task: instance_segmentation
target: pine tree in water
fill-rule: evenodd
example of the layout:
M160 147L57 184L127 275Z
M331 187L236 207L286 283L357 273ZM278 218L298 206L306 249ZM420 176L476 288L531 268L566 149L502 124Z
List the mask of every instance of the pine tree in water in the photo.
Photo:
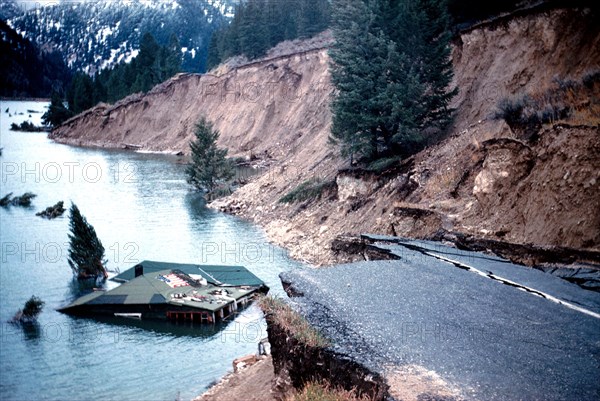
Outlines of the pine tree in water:
M106 261L104 258L105 254L105 250L93 227L81 213L78 207L73 202L70 209L70 220L69 224L70 232L69 236L70 244L68 255L68 262L75 276L80 280L91 278L107 278L108 276L105 266Z
M198 190L212 192L220 182L231 179L234 175L234 170L230 161L226 158L227 154L227 150L218 148L216 142L219 136L219 132L213 128L212 124L203 117L202 117L196 126L195 135L196 139L190 143L191 155L191 161L186 170L188 176L187 182L192 185Z

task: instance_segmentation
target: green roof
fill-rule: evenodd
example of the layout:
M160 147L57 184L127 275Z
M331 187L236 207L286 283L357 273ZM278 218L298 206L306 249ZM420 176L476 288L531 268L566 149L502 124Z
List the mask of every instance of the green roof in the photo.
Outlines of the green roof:
M165 303L166 300L163 294L171 289L164 281L154 279L150 276L141 276L133 280L125 283L109 291L97 291L83 296L74 301L71 306L86 304L146 304ZM164 272L168 274L168 270Z
M143 267L143 274L157 273L163 270L179 270L186 274L202 275L209 283L220 286L240 286L244 285L251 286L261 286L265 283L244 267L240 266L201 265L150 261L144 261L140 263ZM135 268L129 268L112 279L116 281L129 281L135 278Z
M168 304L212 311L216 311L223 308L230 302L240 300L257 291L266 288L265 283L242 266L223 266L182 264L162 262L144 261L142 275L135 277L135 267L127 270L112 279L124 283L119 286L108 291L96 291L79 298L62 310L76 309L81 307L108 306L122 309L128 305L147 305ZM187 275L201 276L206 279L205 285L190 285L189 276L184 286L175 285L173 275L181 277L180 273ZM214 294L215 290L224 289L225 286L228 294L224 297ZM185 297L179 296L185 293Z

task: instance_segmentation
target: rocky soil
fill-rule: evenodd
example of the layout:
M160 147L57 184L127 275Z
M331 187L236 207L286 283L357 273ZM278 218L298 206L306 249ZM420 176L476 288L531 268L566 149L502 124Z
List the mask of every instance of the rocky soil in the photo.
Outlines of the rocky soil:
M452 231L513 243L600 249L600 200L595 196L600 178L600 132L597 125L554 124L543 127L537 140L528 140L505 123L492 117L500 100L507 95L531 92L550 85L555 76L578 78L600 64L600 32L586 16L586 11L555 10L499 23L492 22L472 31L462 33L454 46L455 82L461 92L454 101L457 112L454 128L446 140L395 167L387 176L375 176L363 171L337 170L345 165L343 161L290 158L273 166L269 175L260 178L226 200L215 202L215 207L249 218L262 224L273 239L290 250L293 256L320 265L341 261L330 249L331 242L341 234L364 232L386 233L419 238L432 237L441 230ZM326 193L318 200L289 205L278 203L280 198L304 180L315 177L336 182L335 189Z
M454 126L444 141L394 166L382 176L352 169L329 142L331 85L328 70L329 58L321 40L293 54L278 53L257 62L218 69L207 75L181 75L143 95L134 95L112 106L100 105L57 128L50 137L59 142L87 146L120 147L130 144L143 150L187 153L195 122L204 114L221 131L220 145L228 148L232 156L241 156L269 168L229 197L212 203L213 207L250 219L263 226L271 240L289 249L292 256L319 266L341 261L331 249L331 242L341 234L369 232L427 238L443 230L512 243L600 250L600 200L597 196L600 179L600 131L594 120L574 123L566 121L545 126L533 140L492 117L501 99L550 87L555 77L578 78L600 66L600 31L595 14L588 9L558 9L487 22L459 35L453 46L454 84L461 90L453 103L457 110ZM310 178L328 184L320 198L286 205L278 200Z
M202 395L194 399L194 401L229 401L236 400L259 401L276 401L271 389L275 377L273 367L272 359L269 357L260 360L256 363L238 372L229 374L222 379L215 385Z

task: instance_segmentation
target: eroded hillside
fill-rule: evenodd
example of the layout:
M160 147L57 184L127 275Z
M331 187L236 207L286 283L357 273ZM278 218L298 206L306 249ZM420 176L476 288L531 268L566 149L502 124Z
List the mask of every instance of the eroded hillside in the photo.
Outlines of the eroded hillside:
M278 160L291 153L302 152L315 145L329 128L330 116L328 107L331 90L327 71L328 61L326 49L320 49L250 64L227 71L220 75L182 74L156 87L145 95L132 95L113 105L101 104L75 117L53 131L52 138L59 142L77 145L121 148L130 145L150 151L177 153L189 153L189 142L192 138L194 126L202 115L209 119L221 133L219 144L230 149L230 155L241 156L259 155Z
M500 100L508 96L533 93L552 86L554 77L579 79L600 66L600 31L596 16L588 9L547 11L493 21L460 34L454 45L455 84L461 91L454 101L457 112L454 129L444 141L381 175L351 169L328 142L331 119L329 105L332 88L329 81L327 49L319 49L250 64L215 75L182 75L152 90L148 95L130 97L113 106L101 105L67 122L51 135L56 141L78 145L117 147L131 144L151 151L187 152L194 124L204 114L221 131L220 145L230 149L230 154L266 160L269 170L214 206L259 222L274 241L290 249L293 256L323 265L337 260L331 249L332 240L341 234L367 232L390 233L427 238L443 230L510 242L600 249L600 200L597 196L600 179L600 133L597 120L554 121L541 127L535 135L527 135L492 117ZM286 205L278 200L307 180L323 184L320 197ZM591 98L580 107L591 108L598 99Z

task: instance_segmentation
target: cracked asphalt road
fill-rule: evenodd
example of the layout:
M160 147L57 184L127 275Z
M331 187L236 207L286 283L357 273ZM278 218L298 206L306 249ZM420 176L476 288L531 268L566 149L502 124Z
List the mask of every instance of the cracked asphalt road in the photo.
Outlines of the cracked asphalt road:
M555 276L482 254L462 252L436 244L432 254L440 254L488 273L492 273L572 304L591 313L584 313L514 286L510 286L423 253L423 249L434 246L430 243L413 243L409 249L397 243L382 245L400 256L401 260L362 262L321 269L306 269L282 274L282 280L292 283L292 290L305 295L292 299L311 322L335 343L334 349L381 373L390 365L418 365L435 372L452 385L460 389L464 398L484 400L600 400L600 318L594 316L600 309L600 293L584 290Z

